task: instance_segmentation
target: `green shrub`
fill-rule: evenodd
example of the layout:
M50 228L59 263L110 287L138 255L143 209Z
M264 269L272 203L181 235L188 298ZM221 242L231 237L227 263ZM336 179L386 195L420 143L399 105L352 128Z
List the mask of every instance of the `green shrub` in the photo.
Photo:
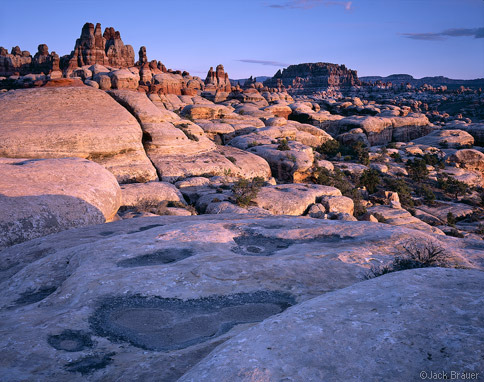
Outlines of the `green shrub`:
M467 184L447 175L438 177L438 181L439 187L448 194L455 196L455 199L457 199L459 195L463 195L467 194L470 190L470 188Z
M193 141L199 141L199 138L195 135L190 132L187 128L190 125L186 124L181 124L179 125L175 125L175 127L176 127L182 131L186 136L189 139Z
M277 150L284 151L289 151L290 149L288 142L286 138L284 138L279 141L279 146L278 144Z
M380 176L378 171L374 169L366 169L361 175L359 181L360 186L364 186L368 191L369 193L373 193L376 192L377 187L381 182Z
M344 196L354 188L351 182L345 175L342 171L336 168L332 172L325 168L318 168L313 172L312 179L313 183L323 185L335 187L341 191Z
M411 193L414 190L402 179L397 179L390 177L385 177L386 187L391 191L398 193L401 204L406 208L414 206L414 202Z
M426 179L429 173L426 163L423 159L419 158L417 158L413 160L408 160L406 164L407 170L410 176L413 180L418 182L422 181Z
M428 185L424 184L418 190L418 194L424 198L424 202L431 205L434 204L436 197L434 193L430 187Z
M393 153L389 156L397 163L401 163L402 161L401 155L398 153Z
M375 212L374 214L373 212L373 216L378 220L378 222L382 223L386 223L387 221L387 219L381 214L377 212Z
M321 154L331 156L331 157L336 155L340 150L340 143L336 140L329 140L325 142L320 146L316 148L316 151Z
M236 158L232 157L233 156L229 156L226 158L234 164L236 164L237 161Z
M451 212L450 211L447 215L447 224L452 227L454 227L456 223L456 219L453 213Z
M446 235L449 236L460 238L464 238L464 235L459 231L455 228L453 228L448 232L446 232Z
M264 179L260 177L256 177L250 181L246 179L241 179L232 185L232 190L235 202L238 206L245 207L249 206L257 196L258 193L264 184L265 183Z
M369 165L370 162L369 157L369 153L368 149L362 142L358 141L352 147L353 152L354 151L355 155L357 158L358 162L365 165Z

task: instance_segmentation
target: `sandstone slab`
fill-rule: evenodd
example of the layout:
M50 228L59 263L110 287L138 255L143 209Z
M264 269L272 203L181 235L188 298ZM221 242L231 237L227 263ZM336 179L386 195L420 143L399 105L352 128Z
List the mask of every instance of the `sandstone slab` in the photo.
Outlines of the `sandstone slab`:
M0 95L0 113L2 117L0 124L0 132L2 136L0 143L0 156L16 158L47 158L80 157L97 162L113 173L120 183L136 181L141 182L157 179L156 171L144 152L142 144L142 132L140 126L134 117L104 92L87 86L81 87L40 88L10 91Z

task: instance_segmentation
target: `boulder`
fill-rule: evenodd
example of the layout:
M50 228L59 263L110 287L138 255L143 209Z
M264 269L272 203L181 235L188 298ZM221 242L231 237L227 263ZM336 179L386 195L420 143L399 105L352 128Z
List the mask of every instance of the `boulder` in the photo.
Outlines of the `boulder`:
M353 216L354 210L354 203L352 199L344 196L323 196L321 202L325 207L327 213L345 213Z
M413 140L415 144L427 145L439 148L439 147L460 148L474 145L474 138L470 134L465 131L461 130L437 130L423 137Z
M281 185L262 187L255 200L256 204L263 209L269 210L272 214L281 215L301 215L307 210L309 206L329 196L341 197L341 193L337 188L319 185L301 184L285 184Z
M448 158L448 162L453 163L458 167L466 169L481 171L479 172L484 173L484 154L481 152L474 149L463 149L455 152Z
M207 104L197 104L193 105L189 105L185 106L181 112L181 115L189 119L210 119L223 118L231 113L229 109L223 105Z
M162 202L175 202L181 204L187 204L179 190L173 184L162 182L149 182L147 183L138 183L126 184L121 186L122 198L122 206L133 207L148 203L158 204Z
M413 229L427 232L431 232L436 234L445 235L439 228L431 226L428 224L413 216L407 211L403 209L399 208L394 208L387 206L375 206L367 209L368 212L372 214L376 217L377 215L382 218L384 223L392 225L402 226ZM420 208L425 211L421 206Z
M137 121L130 113L102 91L84 85L80 87L40 88L10 91L0 95L0 133L2 137L0 141L0 156L16 158L59 158L70 156L85 158L100 164L113 173L120 183L137 181L143 182L157 179L156 171L146 155L142 143L142 131Z
M138 88L140 79L139 74L134 73L127 69L121 69L110 72L109 75L111 79L112 88L117 89L132 89L134 90Z
M121 192L118 184L114 176L100 165L84 159L76 158L50 159L22 159L0 158L0 171L2 175L0 183L0 236L0 249L9 246L38 237L47 235L71 228L102 223L113 219L121 203Z

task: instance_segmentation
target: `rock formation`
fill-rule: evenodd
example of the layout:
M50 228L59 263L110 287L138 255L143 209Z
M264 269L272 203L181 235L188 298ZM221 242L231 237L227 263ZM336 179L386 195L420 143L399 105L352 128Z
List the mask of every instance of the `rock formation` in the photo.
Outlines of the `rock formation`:
M270 79L264 81L264 85L270 88L286 88L292 94L312 94L331 87L342 88L348 88L360 84L356 71L347 69L344 65L339 65L335 64L318 62L319 63L309 63L294 65L290 65L281 72L280 70Z
M219 64L214 72L212 66L209 71L205 80L205 85L212 85L218 90L229 92L231 91L231 85L229 79L228 73L225 73L223 65Z
M74 49L69 56L62 57L62 69L68 71L87 65L99 64L122 68L134 66L135 60L135 56L134 51L131 45L124 45L121 39L120 33L112 28L106 28L103 34L101 32L101 26L98 22L95 27L92 23L87 23L83 26L80 38L76 40Z

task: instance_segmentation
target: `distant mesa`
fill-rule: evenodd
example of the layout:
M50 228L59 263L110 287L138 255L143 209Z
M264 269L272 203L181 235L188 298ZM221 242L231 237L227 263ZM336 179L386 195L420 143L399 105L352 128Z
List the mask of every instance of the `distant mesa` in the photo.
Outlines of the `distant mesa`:
M379 76L370 76L360 77L360 80L366 83L391 83L395 85L403 85L408 84L414 87L419 87L426 84L435 87L446 86L450 89L457 88L461 86L477 88L484 86L484 78L469 80L452 79L442 76L423 77L419 80L408 74L393 74L385 77Z
M291 65L282 71L280 70L270 79L264 81L264 85L270 88L287 89L290 94L312 94L322 89L325 89L330 87L347 88L361 84L356 71L347 69L345 65L341 65L319 62L317 63L306 63L295 65Z

